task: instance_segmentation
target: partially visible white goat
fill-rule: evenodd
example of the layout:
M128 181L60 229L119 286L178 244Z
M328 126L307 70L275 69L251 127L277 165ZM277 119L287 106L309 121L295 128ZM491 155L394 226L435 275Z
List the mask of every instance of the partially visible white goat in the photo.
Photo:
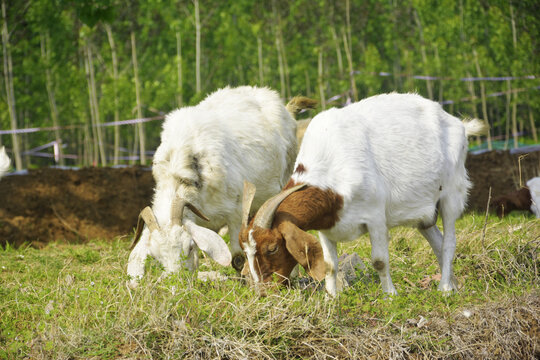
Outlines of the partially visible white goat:
M0 150L0 178L1 178L6 174L9 169L10 165L10 160L6 153L5 148L3 145Z
M540 218L540 177L536 177L529 179L526 184L529 188L531 197L531 203L530 210L535 214L536 218Z
M173 272L184 266L192 271L198 267L198 247L220 264L227 265L231 262L231 255L224 241L216 232L224 225L228 225L234 267L238 270L242 269L244 258L238 242L242 214L241 203L244 178L256 184L260 191L254 201L254 209L258 208L266 199L278 193L290 175L297 151L296 134L296 123L292 116L301 109L314 106L315 101L301 97L295 98L285 107L276 92L270 89L245 86L236 88L226 88L216 91L196 106L178 109L167 115L161 135L161 142L153 159L153 173L156 185L152 208L147 207L141 213L126 272L131 278L129 285L133 288L144 274L145 257L151 255L163 264L166 274ZM144 229L142 220L148 225ZM184 212L184 206L191 210Z
M330 109L315 116L307 128L295 165L295 170L289 182L282 192L262 205L250 223L245 222L240 237L240 243L247 255L247 266L255 281L269 282L275 272L285 281L296 264L300 263L314 278L326 280L325 285L329 294L337 295L336 275L338 268L337 243L352 241L369 231L372 248L372 262L379 275L384 293L396 294L389 272L389 228L400 225L416 226L433 248L442 272L439 290L447 292L455 289L452 265L456 245L455 222L464 208L470 183L464 165L467 152L467 136L483 134L488 128L481 120L461 121L445 112L439 104L414 94L399 94L393 93L371 97L341 109ZM244 194L244 212L249 212L250 199L256 191L247 182ZM441 214L444 230L444 237L436 226L437 214ZM319 230L320 243L312 236L306 230Z

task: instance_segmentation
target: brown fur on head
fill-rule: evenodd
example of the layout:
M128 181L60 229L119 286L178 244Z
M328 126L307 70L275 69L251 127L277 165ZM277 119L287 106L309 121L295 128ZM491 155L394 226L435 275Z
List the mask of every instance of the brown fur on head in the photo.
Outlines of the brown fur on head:
M495 209L495 210L498 217L501 218L506 215L515 210L523 210L531 212L531 208L532 200L531 195L529 189L525 188L522 188L518 190L504 195L499 196L493 200L491 207Z
M298 263L307 270L312 277L318 280L324 279L325 275L325 265L321 246L316 238L312 235L303 231L290 222L284 222L276 228L264 229L256 226L243 229L240 235L240 245L249 256L250 239L249 232L257 239L255 246L255 252L253 262L254 270L260 282L268 282L272 280L272 275L276 274L278 283L283 283L287 282L291 272ZM248 262L245 262L243 274L249 274Z
M255 217L245 224L241 229L239 242L248 259L242 272L245 276L250 272L256 281L269 281L272 277L272 273L276 273L282 283L288 278L294 266L298 263L307 270L309 274L317 280L321 280L325 277L326 267L321 246L315 236L303 231L309 229L316 229L320 230L332 228L338 220L338 213L343 206L343 197L329 189L325 190L312 186L296 184L291 180L281 193L270 199L260 208ZM244 214L248 213L250 202L246 200L252 197L253 188L248 186L244 192L243 210ZM295 172L306 171L305 167L299 164Z

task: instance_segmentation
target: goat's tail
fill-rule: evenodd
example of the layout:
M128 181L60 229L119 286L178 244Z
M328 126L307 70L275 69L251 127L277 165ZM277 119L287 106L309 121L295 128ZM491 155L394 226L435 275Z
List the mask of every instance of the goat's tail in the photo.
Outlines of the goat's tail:
M465 128L465 133L467 137L472 136L478 136L487 134L489 129L489 124L483 120L482 120L474 118L472 119L464 119L462 122Z
M10 165L10 160L6 153L5 149L6 148L2 146L0 149L0 178L3 177L8 170Z
M302 96L298 96L294 97L287 103L286 108L294 119L296 116L301 110L306 109L313 109L318 104L317 100L314 100L307 97Z

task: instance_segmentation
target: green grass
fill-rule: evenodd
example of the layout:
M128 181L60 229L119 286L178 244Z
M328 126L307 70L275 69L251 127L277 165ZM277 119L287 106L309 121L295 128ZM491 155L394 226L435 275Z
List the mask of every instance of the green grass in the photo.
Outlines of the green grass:
M153 260L147 261L147 273L137 290L130 290L125 286L129 239L97 241L81 245L52 244L41 250L30 248L0 250L0 358L65 359L180 358L294 358L298 359L313 358L532 358L540 356L540 304L539 273L540 221L519 213L502 220L490 216L486 222L483 214L468 214L457 222L458 245L454 265L460 288L456 294L444 296L436 290L437 281L423 282L439 273L436 259L426 241L412 228L393 228L390 252L392 278L400 295L388 299L382 292L376 274L369 262L370 249L368 236L340 246L339 253L358 253L367 266L359 281L344 290L337 299L330 299L324 292L291 288L273 289L264 297L235 277L234 271L203 259L200 271L216 270L230 278L224 282L203 282L185 271L158 282L161 267Z

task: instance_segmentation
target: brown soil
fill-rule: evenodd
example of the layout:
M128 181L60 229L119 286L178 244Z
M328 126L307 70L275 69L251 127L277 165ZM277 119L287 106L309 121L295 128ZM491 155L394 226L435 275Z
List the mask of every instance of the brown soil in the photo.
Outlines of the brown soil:
M6 242L18 246L25 243L40 247L52 240L80 242L96 238L111 239L117 236L130 235L136 224L138 215L141 209L150 203L153 191L154 183L151 172L140 167L129 168L86 168L78 170L63 170L51 168L44 168L37 170L30 170L28 175L18 175L8 176L0 180L0 245L5 246Z
M154 183L151 172L140 167L130 168L88 168L77 170L65 170L46 168L30 171L28 175L19 175L7 176L0 181L0 245L4 246L8 243L18 246L25 243L40 247L53 240L73 242L83 242L94 238L111 239L118 236L131 236L133 229L136 225L138 214L143 207L150 204ZM507 152L498 151L468 157L467 161L470 177L474 185L469 198L469 209L485 211L490 187L493 197L519 188L520 177L519 162L521 162L521 178L523 183L528 179L540 173L540 152L531 153L519 160L524 155L511 155Z

